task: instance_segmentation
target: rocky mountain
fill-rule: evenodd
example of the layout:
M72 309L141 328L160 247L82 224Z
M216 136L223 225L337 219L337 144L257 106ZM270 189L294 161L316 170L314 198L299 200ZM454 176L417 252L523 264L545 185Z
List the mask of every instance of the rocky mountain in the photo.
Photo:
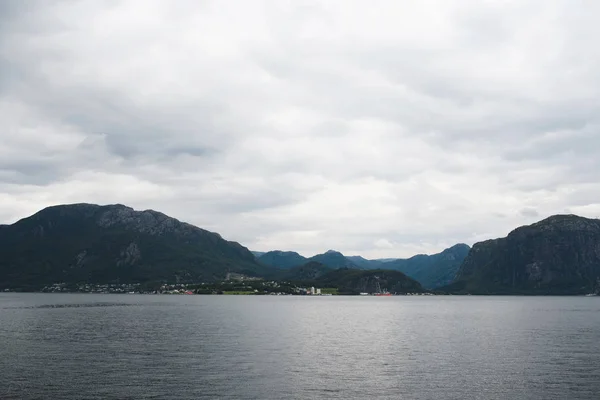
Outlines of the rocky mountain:
M257 258L257 261L265 265L278 268L287 269L305 264L308 260L304 257L297 253L292 251L282 251L277 250L273 251L270 251L263 254Z
M333 269L344 268L360 268L341 253L334 250L330 250L325 253L316 255L310 258L309 257L309 261L314 261L322 264L328 267Z
M424 287L429 289L447 285L453 282L460 267L470 250L469 246L465 244L457 244L439 253L431 255L417 255L407 259L399 259L378 264L380 268L397 270L420 282Z
M228 272L256 275L265 274L267 268L257 263L254 256L249 250L237 243L224 240L219 235L176 220L156 211L137 211L122 205L101 206L89 204L74 204L50 207L0 230L0 287L31 287L58 282L140 282L154 280L199 282L224 278Z
M556 215L534 224L517 228L504 238L490 240L475 244L459 269L455 282L443 289L451 292L493 294L581 294L600 291L600 220L585 218L573 215Z

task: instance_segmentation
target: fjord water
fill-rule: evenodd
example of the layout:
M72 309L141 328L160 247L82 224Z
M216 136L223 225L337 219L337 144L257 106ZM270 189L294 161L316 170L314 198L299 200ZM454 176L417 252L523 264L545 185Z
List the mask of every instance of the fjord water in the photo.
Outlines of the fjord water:
M315 399L597 399L600 392L600 297L320 297L92 295L66 294L10 294L0 294L0 399L146 399L218 399Z

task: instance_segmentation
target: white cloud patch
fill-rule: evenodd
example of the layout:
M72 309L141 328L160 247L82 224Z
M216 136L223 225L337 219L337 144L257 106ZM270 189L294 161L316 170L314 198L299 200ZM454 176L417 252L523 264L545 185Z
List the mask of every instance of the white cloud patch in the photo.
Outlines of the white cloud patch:
M368 257L403 257L506 234L515 227L555 213L574 212L595 218L600 212L600 113L600 52L594 42L599 33L600 4L565 1L479 1L365 2L195 1L8 1L0 5L0 222L10 223L48 205L67 202L124 203L140 209L153 208L219 233L256 250L288 249L311 255L331 248Z

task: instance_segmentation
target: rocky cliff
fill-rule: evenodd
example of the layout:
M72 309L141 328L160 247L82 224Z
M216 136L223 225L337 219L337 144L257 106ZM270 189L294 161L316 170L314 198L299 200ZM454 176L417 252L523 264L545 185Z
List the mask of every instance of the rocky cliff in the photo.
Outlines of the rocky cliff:
M534 224L521 227L511 232L507 237L483 242L475 244L458 271L456 281L444 289L455 292L514 294L582 294L598 291L600 287L600 220L585 218L573 215L556 215Z

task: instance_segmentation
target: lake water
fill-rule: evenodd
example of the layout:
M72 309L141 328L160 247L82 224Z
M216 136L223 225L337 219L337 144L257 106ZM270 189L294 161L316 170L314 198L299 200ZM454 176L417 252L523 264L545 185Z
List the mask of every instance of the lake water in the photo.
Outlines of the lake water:
M378 297L176 296L61 294L8 294L0 294L0 399L10 399L436 399L600 399L600 297Z

